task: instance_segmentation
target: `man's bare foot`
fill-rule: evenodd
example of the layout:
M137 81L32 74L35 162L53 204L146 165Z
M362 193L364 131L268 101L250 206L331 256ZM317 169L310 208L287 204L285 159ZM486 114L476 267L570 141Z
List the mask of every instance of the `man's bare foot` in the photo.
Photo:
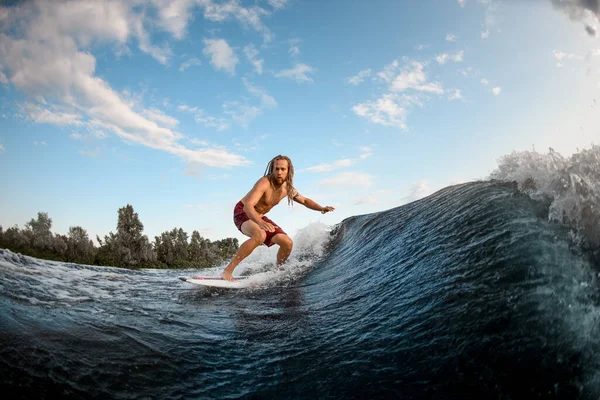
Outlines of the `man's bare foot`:
M223 279L229 281L234 282L238 281L234 279L231 271L224 270L222 276Z

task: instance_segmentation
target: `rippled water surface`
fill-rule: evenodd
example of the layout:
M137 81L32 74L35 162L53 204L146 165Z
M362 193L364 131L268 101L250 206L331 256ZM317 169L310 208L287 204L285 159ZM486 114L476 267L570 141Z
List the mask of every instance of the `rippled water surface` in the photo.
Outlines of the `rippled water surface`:
M425 199L381 213L353 217L330 229L317 224L307 227L294 238L296 247L285 272L273 271L274 252L263 247L235 270L250 276L251 288L239 290L215 289L194 286L177 280L180 275L192 275L200 271L154 270L135 271L44 261L0 250L0 373L3 393L11 393L11 398L284 398L458 398L466 395L489 399L543 398L600 399L598 267L588 251L579 249L568 226L552 222L548 203L520 191L514 184L491 181L449 187Z

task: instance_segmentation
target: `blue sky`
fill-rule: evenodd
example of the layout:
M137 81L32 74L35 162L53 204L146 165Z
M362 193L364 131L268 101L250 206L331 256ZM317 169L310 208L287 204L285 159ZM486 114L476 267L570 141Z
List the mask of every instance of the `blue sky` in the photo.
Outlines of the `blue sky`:
M305 196L337 209L325 216L296 204L292 209L282 202L269 215L291 235L314 221L332 225L350 216L388 209L422 197L448 185L487 177L496 167L498 158L513 151L554 149L566 156L599 140L597 100L600 89L600 51L597 10L586 9L580 0L499 1L491 0L349 1L258 0L254 1L177 0L51 1L0 5L0 159L1 177L0 223L4 228L23 224L44 210L53 220L53 232L67 234L69 226L83 226L91 238L116 230L117 209L132 203L149 238L176 227L216 240L226 237L244 238L232 224L232 208L263 173L267 162L278 153L290 156L296 168L295 186Z

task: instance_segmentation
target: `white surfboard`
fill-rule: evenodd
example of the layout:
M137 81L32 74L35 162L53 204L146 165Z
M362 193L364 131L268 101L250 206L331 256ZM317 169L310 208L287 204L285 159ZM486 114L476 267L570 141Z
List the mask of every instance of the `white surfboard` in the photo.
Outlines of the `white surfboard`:
M185 282L197 285L223 288L227 288L238 289L248 287L247 277L241 276L233 276L238 281L228 281L219 276L194 276L190 278L180 277L179 279Z

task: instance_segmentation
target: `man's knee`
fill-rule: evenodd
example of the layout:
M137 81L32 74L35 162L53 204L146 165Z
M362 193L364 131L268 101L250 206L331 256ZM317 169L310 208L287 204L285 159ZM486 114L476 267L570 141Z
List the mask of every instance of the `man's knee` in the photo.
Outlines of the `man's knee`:
M258 246L262 244L266 239L266 232L261 230L259 231L254 233L251 237L251 238L255 243Z
M293 242L289 236L286 235L282 237L280 243L280 247L281 247L291 252L293 246Z

